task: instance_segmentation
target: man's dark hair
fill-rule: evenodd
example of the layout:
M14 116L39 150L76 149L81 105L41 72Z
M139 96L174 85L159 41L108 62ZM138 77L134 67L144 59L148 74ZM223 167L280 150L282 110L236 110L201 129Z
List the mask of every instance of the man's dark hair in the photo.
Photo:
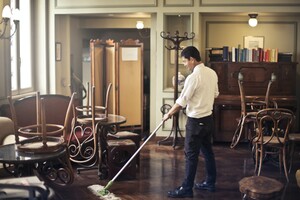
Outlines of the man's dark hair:
M201 57L199 52L197 48L193 46L189 46L185 48L184 48L181 53L181 57L183 57L189 59L192 57L196 60L199 61L201 61Z

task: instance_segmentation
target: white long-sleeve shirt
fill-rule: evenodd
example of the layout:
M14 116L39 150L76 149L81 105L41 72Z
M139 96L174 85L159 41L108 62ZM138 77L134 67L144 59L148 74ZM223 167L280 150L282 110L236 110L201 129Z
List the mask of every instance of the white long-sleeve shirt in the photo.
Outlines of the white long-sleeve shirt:
M219 95L218 84L218 79L217 75L215 71L201 63L194 68L192 73L186 78L183 89L179 97L176 101L176 103L183 107L186 107L186 113L188 117L196 118L200 118L208 116L212 114L214 99Z

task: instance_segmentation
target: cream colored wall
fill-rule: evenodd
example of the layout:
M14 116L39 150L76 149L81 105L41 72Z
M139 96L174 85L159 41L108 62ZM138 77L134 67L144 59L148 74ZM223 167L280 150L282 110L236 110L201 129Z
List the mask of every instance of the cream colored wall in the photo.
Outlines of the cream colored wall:
M235 0L222 1L220 0L184 0L180 1L162 0L155 1L155 0L140 1L136 0L126 1L120 1L118 5L112 1L98 0L75 1L73 0L59 0L48 2L52 10L50 17L59 15L70 16L74 14L82 15L102 13L112 13L119 14L126 13L145 12L151 14L150 24L151 30L151 81L150 120L150 130L153 130L160 121L162 117L159 108L165 102L172 102L173 95L172 92L165 92L163 87L164 83L164 77L163 73L165 56L164 51L164 41L159 35L161 31L165 30L166 26L165 15L189 14L192 16L191 21L191 30L197 33L192 44L199 47L202 55L204 55L206 47L212 45L222 46L226 44L230 46L236 45L243 42L243 36L247 34L257 36L262 34L265 38L265 47L270 46L271 49L274 44L280 49L295 52L295 60L299 61L300 45L296 38L300 38L299 23L300 3L296 0L264 0L257 2L246 0L242 2ZM88 20L82 18L80 23L78 20L80 26L106 27L111 26L115 27L119 25L124 28L134 28L136 19L92 19ZM247 24L248 17L247 14L254 11L260 13L266 13L259 16L260 23L256 29L250 29ZM49 27L51 33L55 29L55 37L59 37L60 34L64 34L65 28L58 30L53 25ZM169 133L167 124L165 129L158 130L158 135L166 137ZM53 49L56 38L50 40ZM184 118L180 122L183 128ZM71 52L70 47L64 50ZM299 79L299 64L298 66L298 81ZM298 26L293 26L294 22ZM292 47L296 45L296 49ZM230 31L235 30L236 32Z
M297 35L299 34L297 29L297 25L300 21L299 19L294 19L290 17L283 17L275 19L260 17L258 26L253 28L247 25L245 22L248 19L238 19L242 17L226 16L213 17L207 16L203 18L206 25L206 38L205 43L206 47L221 47L223 46L236 47L240 44L243 49L244 45L244 36L260 36L264 37L264 48L278 48L279 52L289 52L293 53L293 57L294 61L300 60L296 58L299 56L299 51L297 51Z

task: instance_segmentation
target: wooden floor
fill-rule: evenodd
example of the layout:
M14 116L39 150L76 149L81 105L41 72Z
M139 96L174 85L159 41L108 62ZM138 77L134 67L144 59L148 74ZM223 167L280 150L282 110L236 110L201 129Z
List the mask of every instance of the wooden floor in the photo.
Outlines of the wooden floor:
M154 138L147 143L141 151L140 162L140 167L136 169L137 178L134 180L115 181L108 191L125 200L153 200L168 199L167 194L168 191L180 185L183 179L184 163L184 157L183 148L179 148L175 150L170 146L162 145L158 146L156 142L158 138ZM214 146L217 168L217 175L216 192L212 193L207 191L202 191L194 190L194 199L203 199L230 200L241 199L241 195L238 188L238 183L243 177L253 175L254 165L251 152L247 144L238 145L236 149L230 149L228 143L216 143ZM109 180L99 180L97 174L97 170L91 170L76 174L74 184L65 188L55 188L56 194L55 199L67 200L68 199L72 200L93 199L99 199L86 188L90 185L97 184L105 186ZM300 167L299 155L297 151L295 155L295 160L292 171L290 175L290 182L286 184L284 173L280 174L279 168L270 162L265 164L261 175L275 178L287 185L286 186L283 200L294 200L299 199L300 194L300 190L297 186L295 178L295 169ZM202 156L199 162L196 181L203 181L204 173L204 162Z
M132 180L115 181L109 190L123 200L153 200L168 199L167 194L168 191L180 185L183 179L184 163L184 155L182 146L175 150L170 146L162 145L157 145L157 138L153 138L147 143L141 151L140 162L140 166L136 171L137 175L136 179ZM187 199L227 200L241 199L241 195L238 188L238 183L243 177L253 175L254 165L251 152L247 144L240 144L234 149L230 149L228 143L215 143L214 146L217 168L217 175L216 192L212 193L207 191L202 191L194 190L194 198L184 198ZM75 181L71 186L60 188L53 188L56 194L54 199L59 200L80 200L87 199L91 200L100 198L90 192L87 187L94 184L99 184L105 186L109 180L99 180L97 174L97 170L90 170L75 174ZM292 171L290 174L290 182L286 184L284 173L280 174L279 168L270 162L266 162L262 170L262 175L275 178L286 185L283 199L290 200L294 200L299 199L300 194L300 190L297 186L295 178L295 170L300 168L300 157L298 149L295 155L295 160ZM204 173L204 162L202 156L199 162L196 181L203 181Z

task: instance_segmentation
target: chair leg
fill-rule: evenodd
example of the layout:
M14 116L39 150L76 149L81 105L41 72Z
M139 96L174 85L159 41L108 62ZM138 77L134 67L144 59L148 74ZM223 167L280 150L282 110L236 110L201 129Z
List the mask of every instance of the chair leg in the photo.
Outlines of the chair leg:
M238 125L233 136L232 141L230 147L230 148L234 148L238 143L240 139L242 132L244 128L245 117L243 116L242 115L239 121Z
M292 172L291 171L292 166L293 162L294 150L295 146L295 142L293 141L290 142L292 143L291 146L290 150L291 148L290 152L289 157L290 155L289 168L288 173Z
M286 180L287 178L287 182L289 182L288 173L286 163L286 149L285 148L287 147L284 147L283 150L283 161L282 159L283 163L284 169Z
M247 198L247 196L248 195L244 194L243 193L242 200L246 200Z
M258 160L259 156L258 155L259 153L258 148L258 144L254 144L256 145L255 150L255 174L257 172L258 166Z
M259 167L257 175L259 176L261 172L263 158L264 152L264 150L261 144L260 156L259 161Z
M283 156L283 150L280 150L279 155L279 159L278 163L279 163L280 174L282 174L282 170Z

